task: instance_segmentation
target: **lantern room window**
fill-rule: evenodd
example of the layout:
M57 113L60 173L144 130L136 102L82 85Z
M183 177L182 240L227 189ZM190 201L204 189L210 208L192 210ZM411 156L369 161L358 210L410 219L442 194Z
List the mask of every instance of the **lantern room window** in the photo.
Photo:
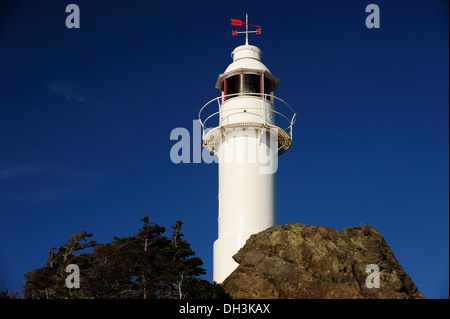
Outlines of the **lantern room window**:
M225 83L227 90L225 93L225 95L232 94L237 94L242 93L241 86L241 74L239 74L232 76L224 81L226 82Z
M224 80L221 88L224 96L224 100L230 99L237 96L245 95L249 95L253 96L262 97L262 94L274 95L274 85L272 81L268 78L260 74L236 74ZM273 99L270 97L266 98L273 103ZM256 94L261 93L261 96ZM233 96L226 96L231 95Z
M261 93L261 75L253 74L243 74L241 75L242 83L242 89L241 91L243 94L248 93Z

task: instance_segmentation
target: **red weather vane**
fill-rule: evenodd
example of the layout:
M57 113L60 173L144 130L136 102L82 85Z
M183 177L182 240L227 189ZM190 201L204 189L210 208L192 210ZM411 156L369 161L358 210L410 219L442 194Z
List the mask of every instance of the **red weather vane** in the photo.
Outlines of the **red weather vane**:
M230 19L231 21L231 25L236 26L241 26L245 25L247 30L238 32L238 30L232 30L232 35L235 36L236 36L241 33L245 33L246 35L246 45L248 45L248 34L251 33L256 33L257 35L261 34L261 26L256 25L248 23L248 16L246 13L246 22L244 22L238 19ZM254 31L248 31L248 26L252 26L258 28Z

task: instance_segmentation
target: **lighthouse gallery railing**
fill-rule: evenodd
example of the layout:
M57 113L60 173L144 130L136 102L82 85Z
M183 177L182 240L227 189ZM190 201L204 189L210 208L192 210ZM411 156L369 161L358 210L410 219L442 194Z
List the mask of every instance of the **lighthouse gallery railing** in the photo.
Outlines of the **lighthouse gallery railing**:
M221 110L220 111L221 106L232 97L241 96L246 96L255 97L261 99L262 107L254 107L252 108L246 107L247 111L249 109L265 110L271 113L277 114L286 120L290 124L283 130L289 134L291 141L293 137L293 126L297 119L297 114L294 110L288 103L281 99L273 95L268 94L254 93L236 93L217 97L211 100L204 105L200 110L198 115L200 124L201 122L203 133L203 139L205 135L205 132L209 131L213 127L207 127L206 124L209 120L215 116L220 114ZM273 109L268 108L264 106L268 98L273 98L285 105L293 114L291 118L289 118L284 114ZM211 114L202 121L202 113L206 107L217 100L219 109L220 110ZM234 110L238 111L242 111L242 108L228 108L227 112ZM266 125L266 119L264 116L264 121L261 122L261 124ZM227 101L222 102L225 98ZM220 119L219 121L219 127L220 125Z

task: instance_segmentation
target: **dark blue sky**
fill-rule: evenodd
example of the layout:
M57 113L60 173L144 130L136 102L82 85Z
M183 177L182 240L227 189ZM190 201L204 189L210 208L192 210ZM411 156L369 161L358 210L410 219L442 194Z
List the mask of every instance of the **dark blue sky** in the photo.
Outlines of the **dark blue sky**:
M262 35L250 37L250 43L258 46L264 53L263 62L280 81L276 95L286 101L299 113L291 149L279 159L277 187L278 225L293 222L331 227L341 230L346 227L369 224L382 234L404 269L427 298L449 298L449 64L449 10L447 1L161 1L1 1L0 13L0 286L19 292L25 271L44 266L50 247L63 245L71 235L85 230L94 234L94 240L104 244L116 236L129 236L141 227L142 216L169 229L178 218L184 222L184 232L207 269L206 279L212 280L212 245L217 236L217 164L173 164L170 160L170 131L182 126L192 132L192 125L202 105L219 94L214 87L217 77L231 63L230 52L245 39L231 36L230 18L243 19L249 13L250 23L262 24ZM381 10L381 29L367 29L365 6L375 2ZM71 3L79 4L81 29L67 29L65 7Z

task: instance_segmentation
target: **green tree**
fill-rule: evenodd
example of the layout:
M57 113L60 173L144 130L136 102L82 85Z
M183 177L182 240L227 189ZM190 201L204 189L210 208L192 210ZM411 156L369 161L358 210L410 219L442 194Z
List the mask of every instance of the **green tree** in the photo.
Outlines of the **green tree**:
M27 272L24 276L26 281L23 287L24 298L84 298L107 299L126 299L207 298L223 298L227 297L219 285L197 278L206 273L202 267L203 263L191 248L190 243L184 239L181 221L176 221L169 239L165 234L165 228L150 222L148 216L142 218L143 225L136 234L126 237L114 237L112 242L104 244L98 244L94 241L86 241L93 235L83 232L72 236L65 245L61 246L57 251L55 247L50 248L49 257L44 267ZM68 275L64 268L69 264L77 264L80 269L80 288L73 288L69 290L65 285L65 280ZM76 252L83 252L92 246L94 250L88 253L74 254Z
M197 257L194 257L195 253L191 248L190 243L183 239L184 234L181 231L183 223L179 219L173 227L172 225L173 232L171 238L171 243L170 247L172 259L171 262L171 276L170 280L172 289L170 297L181 299L187 297L184 291L186 281L192 278L197 277L206 273L206 271L200 267L204 264L201 259Z
M184 284L183 293L186 299L231 299L231 297L226 293L221 285L215 282L211 283L210 282L200 278L188 278Z
M11 292L7 286L3 291L0 291L0 299L19 299L19 294L16 292Z
M64 299L84 297L81 290L77 293L67 288L65 284L65 280L68 275L65 271L68 264L75 264L79 266L80 270L87 270L93 267L92 259L90 254L73 255L78 252L90 247L94 247L98 244L94 241L87 241L87 239L93 235L84 231L70 237L66 245L62 245L57 252L55 247L50 248L49 256L45 267L29 271L24 275L25 281L23 288L23 292L24 298L37 299L45 299L64 298ZM86 241L86 243L81 243Z

